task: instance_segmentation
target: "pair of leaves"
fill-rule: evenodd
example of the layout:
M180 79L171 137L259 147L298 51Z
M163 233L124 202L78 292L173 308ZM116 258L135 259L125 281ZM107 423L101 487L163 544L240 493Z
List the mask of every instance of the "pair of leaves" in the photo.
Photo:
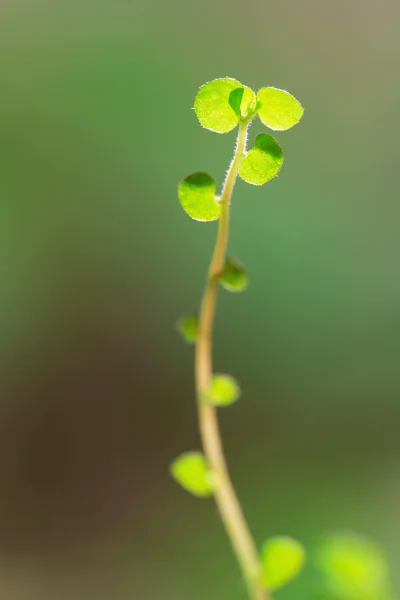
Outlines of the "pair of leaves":
M229 374L224 374L218 373L213 375L209 389L203 394L203 401L210 404L221 407L228 406L234 403L240 398L241 392L240 387L236 380ZM196 343L198 336L198 317L193 315L181 317L177 324L177 329L187 343Z
M174 460L171 466L171 473L175 480L186 490L196 496L201 497L207 497L213 494L213 478L206 459L201 452L185 452ZM226 374L214 374L209 389L205 392L202 400L215 406L229 406L239 399L241 391L239 386L235 379L231 376Z
M229 291L234 292L240 292L245 290L248 285L248 280L246 272L242 265L232 258L228 257L225 262L223 269L219 276L219 280L222 286ZM199 325L197 315L183 315L178 321L176 327L185 342L191 344L196 342L198 338L198 331Z
M287 91L271 87L262 88L256 95L252 90L235 79L227 78L219 78L203 85L197 94L194 105L196 114L202 126L212 131L220 133L227 133L236 127L241 120L249 119L257 112L263 124L273 130L286 130L298 123L303 114L304 110L300 103Z
M271 591L278 589L293 579L301 570L305 561L305 552L303 547L299 542L289 537L283 536L269 539L262 548L260 560L261 569L260 576L260 582L267 589ZM212 496L214 488L213 476L206 459L202 453L194 451L184 453L176 458L171 466L171 473L174 478L185 490L198 497L204 498Z
M281 536L267 540L263 546L260 558L260 582L267 590L274 591L288 583L299 574L303 567L305 560L305 550L299 542L287 536ZM175 480L188 492L198 497L204 498L212 496L216 484L207 460L201 452L193 451L183 453L174 460L171 466L171 473ZM217 388L221 382L217 382ZM223 387L226 382L222 382Z
M354 533L339 533L325 537L318 550L318 559L317 566L323 575L328 597L337 600L392 600L390 587L388 563L384 553L379 546L366 538ZM300 572L305 560L305 553L301 544L293 539L285 537L278 537L267 541L262 550L261 560L262 570L261 579L268 589L273 591L285 584Z
M203 172L197 172L186 177L179 185L178 194L181 205L186 212L192 219L205 222L217 220L220 216L221 208L216 192L216 182L211 176ZM279 144L272 136L262 133L256 138L254 147L242 159L239 171L240 178L253 185L263 185L275 177L279 172L283 163L283 151Z

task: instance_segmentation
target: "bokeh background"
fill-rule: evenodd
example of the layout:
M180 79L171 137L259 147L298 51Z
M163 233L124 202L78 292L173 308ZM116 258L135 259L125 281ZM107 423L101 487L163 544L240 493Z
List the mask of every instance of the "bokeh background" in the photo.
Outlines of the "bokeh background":
M369 535L385 547L393 568L393 588L400 594L398 563L400 556L400 368L400 207L399 202L400 6L397 0L301 0L272 1L206 0L190 3L179 0L72 0L66 2L3 0L0 9L0 265L2 284L0 288L0 595L8 600L64 599L167 600L245 600L245 591L213 503L188 497L168 476L169 462L182 451L199 448L192 376L193 352L177 336L173 326L181 313L196 311L217 226L192 222L181 209L176 196L177 182L194 170L208 170L221 184L232 154L235 133L220 136L201 129L191 108L198 85L216 77L231 76L256 89L266 85L287 88L307 108L301 126L277 136L285 151L285 165L280 177L261 189L239 182L235 191L230 252L247 267L251 285L244 295L221 294L215 341L215 368L235 374L245 391L241 402L221 414L223 433L234 480L259 545L269 535L288 534L300 538L311 551L323 533L346 528ZM311 599L316 588L311 561L303 576L276 597ZM263 128L259 122L251 128L251 141Z

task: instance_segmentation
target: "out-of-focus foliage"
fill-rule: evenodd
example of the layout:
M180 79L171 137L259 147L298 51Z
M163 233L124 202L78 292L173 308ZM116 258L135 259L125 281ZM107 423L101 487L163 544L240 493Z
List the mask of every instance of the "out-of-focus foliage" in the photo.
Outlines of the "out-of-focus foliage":
M171 466L171 474L183 488L194 495L201 497L206 497L212 494L213 487L208 465L206 460L202 453L198 452L185 452L174 460Z
M245 270L243 266L238 263L235 259L228 257L225 262L223 269L219 277L219 280L222 286L229 291L234 292L239 292L243 291L247 288L248 284L248 278Z
M370 540L354 533L338 533L325 537L318 549L317 556L317 566L323 577L323 582L328 595L338 600L392 600L388 562L382 548Z
M240 388L236 380L231 375L223 374L213 374L211 385L206 396L206 401L216 406L228 406L234 403L239 399L241 392Z
M195 343L197 339L198 335L198 319L197 315L190 315L188 316L183 316L178 320L177 327L178 332L179 332L184 340L188 343Z
M300 573L304 565L306 553L301 543L294 539L286 536L270 538L265 543L262 549L261 561L262 567L262 581L270 591L278 589L289 582Z

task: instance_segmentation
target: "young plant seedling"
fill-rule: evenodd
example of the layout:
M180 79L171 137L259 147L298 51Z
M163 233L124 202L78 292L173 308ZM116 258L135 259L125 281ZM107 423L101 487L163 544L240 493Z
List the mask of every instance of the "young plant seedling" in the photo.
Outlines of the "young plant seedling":
M240 387L232 376L224 374L214 374L212 366L212 336L219 283L228 291L239 292L247 288L247 277L244 268L235 260L226 256L229 231L229 212L233 190L238 176L252 185L263 185L278 175L283 163L283 151L277 140L267 132L258 133L253 149L246 150L249 125L257 115L265 126L271 130L284 131L296 125L303 115L303 107L292 95L285 91L271 87L262 88L257 94L234 79L220 78L201 86L195 99L194 108L200 124L205 128L218 133L226 133L238 127L236 147L220 196L216 193L216 181L209 175L200 171L190 175L181 182L178 192L180 203L190 217L199 221L219 221L217 238L198 317L186 316L179 321L178 329L187 343L195 343L195 376L199 426L204 452L187 452L176 458L171 467L171 474L186 490L197 496L214 496L224 525L239 563L251 600L272 600L271 592L285 584L299 573L304 563L305 553L300 543L288 537L278 537L267 540L259 554L257 550L231 481L224 456L217 418L217 407L225 407L237 401L240 395Z

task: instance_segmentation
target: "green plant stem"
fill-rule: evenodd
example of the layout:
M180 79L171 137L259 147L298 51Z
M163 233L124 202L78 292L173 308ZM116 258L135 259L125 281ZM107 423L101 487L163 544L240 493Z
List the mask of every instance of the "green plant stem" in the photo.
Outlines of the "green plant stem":
M212 336L218 289L219 276L225 261L229 232L229 205L239 169L246 147L248 123L240 123L235 154L227 175L220 200L221 210L217 239L209 270L199 318L199 333L196 348L195 373L198 402L198 419L204 450L216 483L214 495L220 514L241 568L251 600L271 600L270 596L260 583L260 564L257 550L230 478L226 463L220 434L216 408L204 401L205 394L210 385L212 376Z

